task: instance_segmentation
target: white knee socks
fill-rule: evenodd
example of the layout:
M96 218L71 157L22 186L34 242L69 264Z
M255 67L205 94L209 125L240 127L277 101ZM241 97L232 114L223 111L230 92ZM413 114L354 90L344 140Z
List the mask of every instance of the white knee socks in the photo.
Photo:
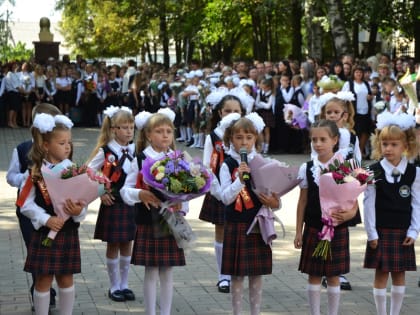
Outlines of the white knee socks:
M120 256L119 266L120 270L120 290L123 290L128 288L128 276L131 258L131 256Z
M405 293L405 286L398 286L392 285L391 290L391 296L390 311L390 315L399 315L402 305Z
M338 314L340 298L340 286L329 286L327 287L328 307L328 315L336 315Z
M66 288L59 288L58 293L59 291L59 309L60 315L72 315L73 308L75 299L75 291L74 284L73 286Z
M259 315L260 313L261 304L262 300L262 281L263 277L261 276L250 276L249 279L249 292L250 310L250 314L253 315Z
M49 313L50 295L50 289L46 292L40 292L35 289L34 288L33 298L35 313L38 315L46 315Z
M311 315L320 315L320 303L321 289L321 285L315 284L308 284L307 288L308 300L309 304L310 312Z
M108 274L110 282L111 287L110 288L111 293L115 292L116 290L120 290L120 281L119 262L119 258L112 259L107 257L106 261Z
M386 288L383 289L373 288L373 294L377 312L378 315L387 315L386 308Z

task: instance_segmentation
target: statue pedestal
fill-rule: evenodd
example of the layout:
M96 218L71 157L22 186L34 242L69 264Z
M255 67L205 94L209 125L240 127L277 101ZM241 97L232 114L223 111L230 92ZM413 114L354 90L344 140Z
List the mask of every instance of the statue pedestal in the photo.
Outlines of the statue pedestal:
M36 41L33 42L35 49L35 61L40 64L46 64L49 58L52 57L56 62L59 58L59 48L60 42L53 42L39 41L35 42Z

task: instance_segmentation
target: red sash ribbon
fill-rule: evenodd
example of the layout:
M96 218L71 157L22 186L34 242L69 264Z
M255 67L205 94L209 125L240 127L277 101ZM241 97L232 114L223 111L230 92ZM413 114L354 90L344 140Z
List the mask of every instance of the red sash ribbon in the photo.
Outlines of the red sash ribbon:
M236 198L235 203L235 208L234 206L235 211L242 212L244 209L247 210L254 208L254 204L253 202L250 194L247 187L246 186L241 189L241 190ZM232 178L233 181L236 180L238 171L236 167L233 171Z
M214 174L217 170L220 165L222 165L222 164L224 160L224 154L223 145L222 141L218 140L219 141L215 141L215 143L210 159L210 167Z

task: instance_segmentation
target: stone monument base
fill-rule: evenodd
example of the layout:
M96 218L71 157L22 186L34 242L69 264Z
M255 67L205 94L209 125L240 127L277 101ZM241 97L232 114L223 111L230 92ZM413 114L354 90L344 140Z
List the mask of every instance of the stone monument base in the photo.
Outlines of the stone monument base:
M39 41L37 42L33 42L35 49L35 61L40 64L46 64L49 58L53 57L56 62L59 58L59 48L60 42L43 42Z

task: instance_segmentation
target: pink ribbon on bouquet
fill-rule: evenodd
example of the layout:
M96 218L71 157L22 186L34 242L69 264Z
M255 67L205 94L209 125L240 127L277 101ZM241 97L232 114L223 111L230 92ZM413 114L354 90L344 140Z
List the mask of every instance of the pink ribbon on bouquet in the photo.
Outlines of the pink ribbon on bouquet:
M334 236L334 226L332 218L330 217L326 218L324 216L321 220L324 225L323 226L321 232L318 232L318 238L321 240L326 240L331 242Z

